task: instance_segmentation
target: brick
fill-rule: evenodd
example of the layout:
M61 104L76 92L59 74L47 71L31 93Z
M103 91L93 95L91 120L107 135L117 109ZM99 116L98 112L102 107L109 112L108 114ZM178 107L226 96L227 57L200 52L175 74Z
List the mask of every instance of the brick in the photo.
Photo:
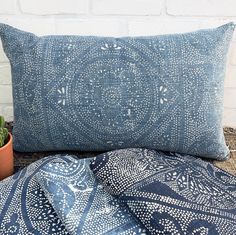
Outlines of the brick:
M200 27L203 29L218 27L222 25L226 24L232 21L232 19L222 18L224 19L220 18L212 17L214 18L209 18L202 20L200 20Z
M3 49L1 39L0 41L0 63L4 62L8 62L8 58L7 58Z
M235 21L231 18L229 18L227 19L228 18L222 19L220 18L216 19L218 18L209 19L209 18L206 20L201 20L199 21L200 29L202 29L215 28L228 23L230 22L234 22ZM236 41L236 29L233 34L233 38L232 41Z
M103 15L155 15L160 15L162 11L163 5L164 7L163 0L111 0L93 0L92 3L92 12L96 14Z
M217 27L230 22L235 22L235 20L231 18L219 18L213 17L215 18L209 18L206 20L201 20L200 22L200 26L202 29L207 28L212 28ZM233 36L233 41L236 41L236 31L235 29Z
M0 104L0 114L3 115L6 121L13 121L13 106L12 104L8 105L10 104Z
M3 104L3 103L10 104L13 102L12 95L12 86L10 85L0 85L0 103Z
M230 62L231 64L236 65L236 43L232 43L230 49Z
M0 15L0 22L11 25L12 26L25 31L34 33L35 34L39 36L55 34L55 24L54 19L50 18L35 18L31 16L29 17L12 17L8 18L2 17Z
M149 19L147 20L133 20L128 22L128 25L129 35L135 36L146 35L158 35L165 34L182 33L197 30L201 27L199 21L195 20L180 20L172 19L174 20L158 19Z
M10 64L0 64L0 84L3 85L7 85L11 84L11 71Z
M227 108L232 109L236 109L236 105L235 98L234 99L236 92L236 88L231 87L229 88L225 88L224 93L224 107Z
M16 14L17 12L17 0L0 0L0 14Z
M144 20L130 20L128 23L129 31L130 35L142 35L167 34L182 33L194 31L202 29L212 28L220 26L229 22L233 20L221 19L206 19L202 18L196 19L196 17L194 18L190 18L180 19L176 17L167 19L165 18L159 17L157 18L152 18ZM236 36L236 31L235 33L235 38Z
M128 23L129 34L134 36L141 35L156 35L167 34L182 33L194 31L202 29L212 28L220 26L229 22L230 22L230 20L224 19L206 19L202 18L198 19L194 18L187 18L183 19L175 18L176 17L167 19L160 17L156 18L152 18L141 20L129 20ZM235 35L236 37L236 32Z
M236 16L236 1L234 0L197 0L199 1L193 0L166 0L166 5L167 13L171 15L180 16L232 16Z
M232 87L236 88L236 66L228 65L227 68L225 82L224 86L227 88Z
M228 126L236 128L236 109L231 109L225 108L224 111L223 118L223 122L224 126Z
M24 13L39 15L44 15L65 14L83 14L87 13L88 9L88 0L49 0L51 1L45 0L19 0L20 4L21 10Z
M119 20L110 20L91 19L87 20L57 20L56 23L56 33L58 34L75 35L89 35L108 36L118 36L127 35L127 26L125 21Z

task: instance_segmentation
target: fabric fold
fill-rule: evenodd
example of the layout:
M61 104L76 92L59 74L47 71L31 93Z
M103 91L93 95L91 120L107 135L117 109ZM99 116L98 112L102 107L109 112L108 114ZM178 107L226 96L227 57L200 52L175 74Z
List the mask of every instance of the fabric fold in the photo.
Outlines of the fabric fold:
M207 234L211 235L224 234L232 235L236 234L236 177L216 168L211 164L193 156L143 149L125 149L121 150L113 151L98 156L92 161L90 166L93 171L95 176L103 185L108 192L126 205L127 205L130 211L146 228L152 234Z
M44 165L54 161L60 156L56 155L54 156L50 156L39 160L33 163L12 176L0 182L0 234L23 235L27 234L42 235L46 235L50 234L57 235L69 235L69 234L61 220L58 218L57 214L45 195L36 178L36 175Z
M111 234L120 234L125 235L138 234L143 235L148 234L145 229L129 212L126 206L104 190L102 185L97 182L89 166L91 159L81 159L79 160L72 156L63 156L43 166L36 176L39 183L49 201L70 234L90 235Z

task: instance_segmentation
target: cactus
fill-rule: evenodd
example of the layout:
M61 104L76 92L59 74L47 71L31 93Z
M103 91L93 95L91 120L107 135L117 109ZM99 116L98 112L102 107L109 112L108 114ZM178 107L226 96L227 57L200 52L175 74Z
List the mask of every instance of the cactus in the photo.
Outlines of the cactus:
M5 121L3 116L0 116L0 128L4 128L5 126Z
M6 127L5 129L5 122L4 117L0 116L0 148L6 144L8 140L8 131Z

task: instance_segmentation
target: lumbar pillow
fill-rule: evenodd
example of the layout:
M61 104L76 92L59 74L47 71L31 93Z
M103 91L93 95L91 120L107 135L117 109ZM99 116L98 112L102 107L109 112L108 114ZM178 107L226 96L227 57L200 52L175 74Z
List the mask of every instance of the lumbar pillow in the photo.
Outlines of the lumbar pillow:
M130 211L146 228L152 234L184 234L231 235L236 235L236 177L227 173L200 159L192 156L138 148L136 149L127 149L117 150L99 155L92 161L91 166L95 176L109 193L128 206Z
M14 148L18 151L74 150L89 151L102 151L130 147L142 147L172 151L219 159L227 159L228 149L225 144L222 127L222 115L223 85L226 57L229 45L234 29L234 24L230 23L220 27L212 29L183 34L143 37L126 37L122 38L83 36L50 36L38 37L31 33L21 31L4 24L0 24L0 34L5 52L11 62L14 104Z

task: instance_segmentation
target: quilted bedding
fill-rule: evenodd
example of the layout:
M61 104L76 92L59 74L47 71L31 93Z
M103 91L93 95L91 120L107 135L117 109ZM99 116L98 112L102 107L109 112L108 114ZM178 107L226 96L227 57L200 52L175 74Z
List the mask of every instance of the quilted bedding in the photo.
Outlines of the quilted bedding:
M58 155L47 157L36 162L0 183L0 234L85 234L89 235L110 234L138 234L142 235L151 234L207 234L211 235L224 234L232 235L236 234L236 177L229 174L200 159L190 156L144 149L123 149L101 154L94 158L78 160L75 156L67 155Z

